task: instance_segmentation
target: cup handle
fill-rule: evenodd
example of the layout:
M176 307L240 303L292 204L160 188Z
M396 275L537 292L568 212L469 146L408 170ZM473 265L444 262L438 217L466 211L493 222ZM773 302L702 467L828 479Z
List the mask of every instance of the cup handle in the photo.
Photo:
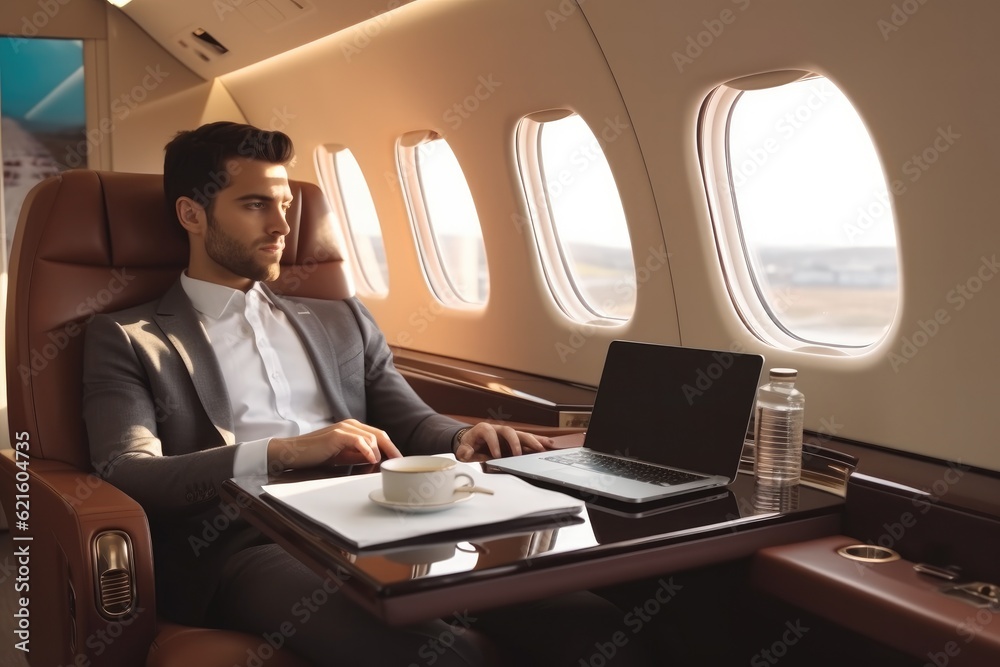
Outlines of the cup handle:
M454 490L455 492L476 493L480 493L490 495L494 495L494 491L486 488L475 486L475 481L473 477L466 473L457 473L455 476L456 480L461 477L467 478L470 484L456 487Z

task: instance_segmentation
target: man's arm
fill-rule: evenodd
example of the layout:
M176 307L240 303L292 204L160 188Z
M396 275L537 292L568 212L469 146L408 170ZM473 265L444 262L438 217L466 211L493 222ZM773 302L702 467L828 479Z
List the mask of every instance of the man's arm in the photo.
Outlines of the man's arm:
M100 475L136 499L148 512L197 511L216 501L221 482L232 475L235 447L225 447L221 437L201 410L188 377L175 377L179 362L166 363L171 352L166 343L151 338L148 348L135 345L121 325L108 316L98 316L88 325L84 353L84 386L83 409L90 446L92 464ZM160 432L171 429L185 451L164 455ZM161 364L161 371L168 377L158 377L155 390L146 365ZM174 391L166 392L161 388L175 383Z
M424 402L395 367L384 335L378 327L369 311L356 299L352 298L345 301L354 313L363 340L365 372L364 382L365 394L365 421L386 431L390 437L405 454L430 454L451 452L454 439L459 430L468 425L438 413Z
M176 351L150 321L131 325L132 333L109 316L99 316L90 323L85 340L83 412L88 431L92 463L100 475L139 501L148 512L198 511L217 500L221 483L232 476L237 446L230 446L205 411L183 363ZM350 418L302 436L271 439L267 446L268 471L277 473L286 468L313 467L328 462L345 450L356 452L357 461L375 462L383 456L401 455L385 433Z
M543 451L552 440L516 430L510 427L482 422L473 427L437 413L424 402L394 366L391 352L382 334L369 311L357 300L352 299L347 302L355 312L365 345L366 378L365 382L369 420L374 424L398 422L396 426L383 426L407 454L426 454L453 452L461 460L483 460L533 451Z

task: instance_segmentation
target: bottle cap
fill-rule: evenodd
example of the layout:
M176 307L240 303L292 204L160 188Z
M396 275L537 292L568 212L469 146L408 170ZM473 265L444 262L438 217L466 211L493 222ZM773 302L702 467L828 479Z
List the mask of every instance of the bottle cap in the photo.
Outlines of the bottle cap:
M769 372L769 376L771 380L794 380L797 376L797 370L790 368L772 368Z

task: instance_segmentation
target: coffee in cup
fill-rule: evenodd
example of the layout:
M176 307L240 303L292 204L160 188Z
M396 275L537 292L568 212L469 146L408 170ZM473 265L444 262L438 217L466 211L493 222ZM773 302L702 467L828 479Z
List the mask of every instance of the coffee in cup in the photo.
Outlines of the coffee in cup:
M462 472L457 462L447 458L432 456L409 456L385 460L381 465L381 472L383 495L387 502L416 506L446 504L467 493L492 493L492 491L475 486L475 480L469 473Z

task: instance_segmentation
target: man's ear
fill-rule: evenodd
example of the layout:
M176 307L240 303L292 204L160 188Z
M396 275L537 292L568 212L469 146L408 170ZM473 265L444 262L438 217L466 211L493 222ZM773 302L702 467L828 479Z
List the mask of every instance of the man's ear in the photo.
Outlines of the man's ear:
M186 231L197 234L201 234L207 223L206 209L189 197L179 197L176 201L175 207L177 218Z

